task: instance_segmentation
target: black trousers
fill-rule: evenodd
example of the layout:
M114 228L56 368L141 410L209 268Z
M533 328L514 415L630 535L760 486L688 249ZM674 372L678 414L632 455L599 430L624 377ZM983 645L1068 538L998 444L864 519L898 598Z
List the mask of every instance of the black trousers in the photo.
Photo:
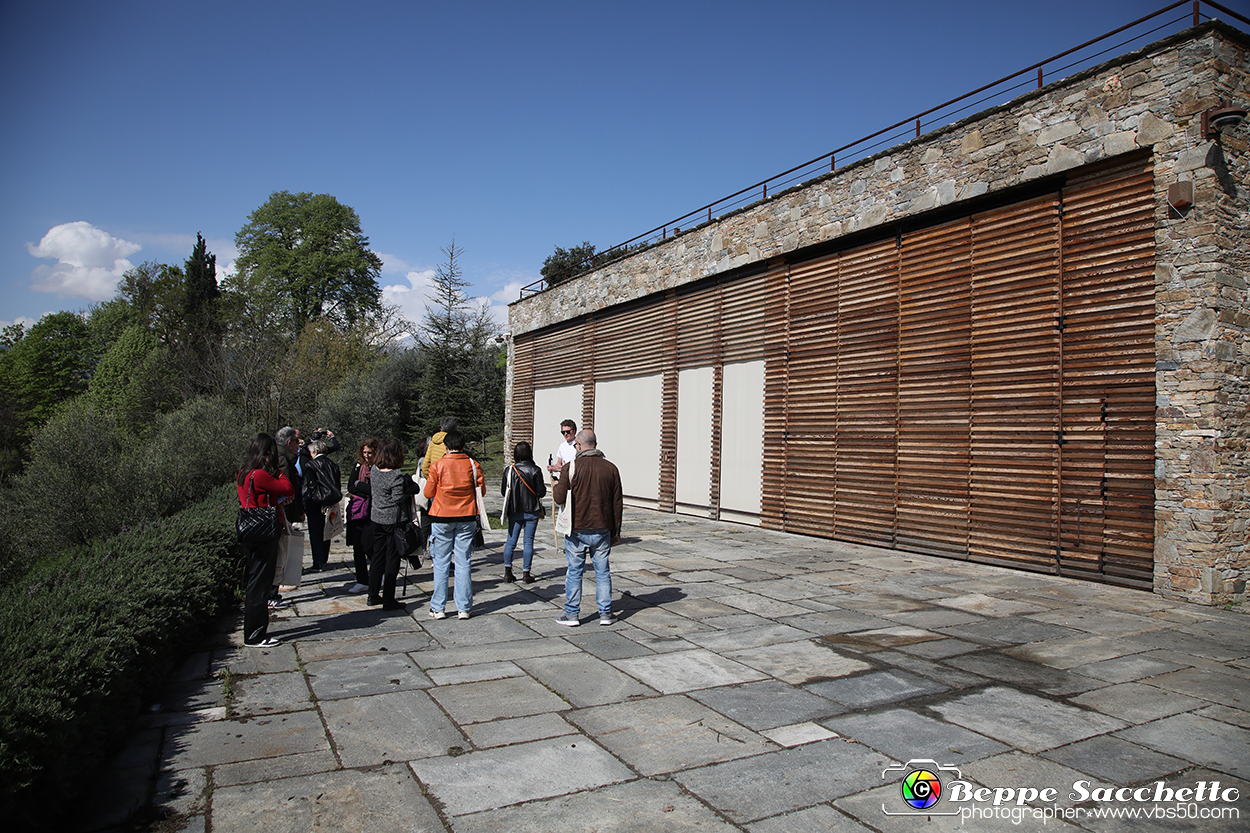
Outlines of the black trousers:
M327 566L329 557L330 541L323 540L325 525L325 516L320 506L308 506L306 510L307 538L310 551L313 569L323 569Z
M269 615L268 602L273 586L279 542L276 537L271 541L252 544L244 544L246 554L245 571L246 583L244 605L244 640L250 644L258 643L266 639Z
M364 586L369 586L370 557L374 547L373 532L373 523L367 519L348 522L349 531L348 536L352 543L356 582Z
M380 590L382 602L396 602L395 590L401 555L396 539L396 531L400 524L385 524L373 523L373 547L369 557L369 599L378 599Z

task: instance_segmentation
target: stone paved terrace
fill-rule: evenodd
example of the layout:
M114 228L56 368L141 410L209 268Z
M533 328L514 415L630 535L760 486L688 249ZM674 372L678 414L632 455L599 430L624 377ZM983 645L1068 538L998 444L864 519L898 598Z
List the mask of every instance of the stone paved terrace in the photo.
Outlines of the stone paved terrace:
M308 576L270 628L283 644L265 651L242 648L238 617L227 619L213 642L192 658L86 798L79 831L124 830L127 813L149 801L167 830L212 831L621 831L799 833L807 831L1078 830L1250 830L1250 651L1245 614L1176 603L1140 592L640 510L629 509L624 543L612 553L617 624L602 628L593 614L593 575L587 583L582 627L560 627L564 561L549 524L541 529L533 585L502 583L500 540L475 554L475 604L471 620L428 620L429 567L406 595L407 613L385 614L346 592L348 554L337 541L330 571ZM1240 813L1240 820L1093 818L1098 809L1176 810L1177 801L1074 801L1072 784L1166 790L1209 788L1218 780L1221 800L1182 804L1196 810ZM912 759L932 759L946 794L930 812L980 811L961 827L959 815L907 816L900 783ZM992 801L950 801L953 780L991 789L1055 789L1053 800L1031 797L998 810L1025 813L1019 826L994 814Z

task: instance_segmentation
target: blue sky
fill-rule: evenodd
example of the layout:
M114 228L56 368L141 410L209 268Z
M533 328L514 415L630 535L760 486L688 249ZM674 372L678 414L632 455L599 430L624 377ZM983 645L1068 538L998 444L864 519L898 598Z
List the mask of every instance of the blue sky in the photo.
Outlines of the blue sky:
M357 211L372 249L384 259L384 296L419 321L428 278L454 237L475 296L490 299L501 317L557 245L567 248L588 240L605 249L707 203L1162 8L1165 1L1055 0L1048 2L654 2L340 2L265 0L242 2L0 0L0 326L112 298L121 271L148 260L182 265L201 232L223 270L234 261L234 235L273 191L329 193Z

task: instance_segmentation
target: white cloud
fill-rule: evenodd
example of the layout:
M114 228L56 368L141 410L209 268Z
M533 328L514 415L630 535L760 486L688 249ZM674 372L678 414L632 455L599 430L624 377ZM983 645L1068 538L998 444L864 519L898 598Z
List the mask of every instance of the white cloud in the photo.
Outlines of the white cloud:
M38 244L27 244L28 250L33 257L57 260L54 266L41 265L32 272L32 289L56 294L61 297L80 298L91 301L104 301L113 297L118 281L124 272L134 267L127 257L143 248L139 244L114 237L86 222L79 221L55 226L47 232Z
M433 284L435 269L417 270L410 271L404 276L408 284L396 284L382 286L383 302L398 305L404 318L419 326L423 320L428 302L427 294Z
M402 259L396 256L384 253L376 253L382 261L382 273L395 274L405 274L414 270L412 266Z
M38 320L25 316L18 316L12 321L6 321L0 320L0 331L14 324L21 324L28 331Z

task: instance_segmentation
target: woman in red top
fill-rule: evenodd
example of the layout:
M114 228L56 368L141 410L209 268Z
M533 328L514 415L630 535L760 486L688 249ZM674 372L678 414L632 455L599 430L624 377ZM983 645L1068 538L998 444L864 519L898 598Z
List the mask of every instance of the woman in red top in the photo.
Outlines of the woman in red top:
M275 538L269 541L242 544L246 557L246 583L244 613L244 644L250 647L272 647L278 644L277 640L267 636L268 616L268 599L274 578L279 539ZM277 506L290 500L294 494L294 486L279 469L277 444L272 436L262 433L253 438L247 459L236 480L240 507L247 508Z

